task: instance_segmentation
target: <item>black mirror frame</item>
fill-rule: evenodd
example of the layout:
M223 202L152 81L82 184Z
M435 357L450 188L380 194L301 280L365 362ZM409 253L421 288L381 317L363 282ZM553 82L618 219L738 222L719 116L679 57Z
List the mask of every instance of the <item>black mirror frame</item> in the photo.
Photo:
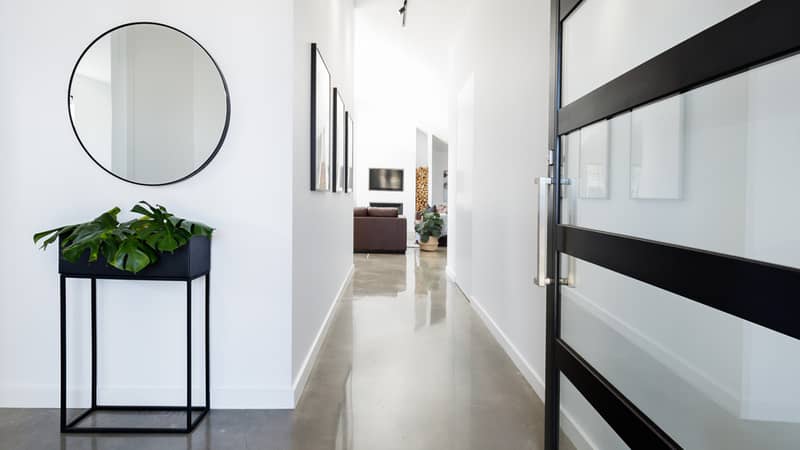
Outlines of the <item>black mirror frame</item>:
M225 140L229 129L231 113L230 93L226 79L222 71L216 61L207 49L189 34L175 27L158 22L141 21L122 24L104 32L92 41L83 51L78 58L71 73L67 90L67 110L73 132L79 143L91 160L107 173L120 180L142 186L166 186L184 181L194 176L206 168L217 155ZM70 105L72 87L75 74L82 59L92 46L102 38L119 29L137 25L153 25L168 28L183 35L199 46L212 62L220 77L225 91L226 103L226 114L225 123L219 140L214 150L202 165L187 175L176 180L162 183L143 183L130 180L116 174L98 162L94 157L81 139L74 122Z

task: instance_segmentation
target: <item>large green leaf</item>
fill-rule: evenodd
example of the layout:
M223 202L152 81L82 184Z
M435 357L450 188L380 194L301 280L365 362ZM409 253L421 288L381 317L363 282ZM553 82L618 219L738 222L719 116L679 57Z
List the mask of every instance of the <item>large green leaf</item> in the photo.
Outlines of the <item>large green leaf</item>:
M137 237L159 252L173 252L178 248L186 244L191 236L191 234L175 226L174 222L170 220L173 216L162 206L158 205L154 207L145 202L141 202L135 206L131 211L144 215L139 219L130 223L131 227L136 233Z
M200 235L209 237L213 234L213 229L207 225L199 222L195 222L173 216L168 219L177 228L183 229L187 232L192 236Z
M160 253L172 252L188 243L191 237L200 235L210 237L214 229L202 223L189 221L175 216L160 205L153 206L143 201L135 205L131 211L141 215L142 217L120 224L117 219L120 209L113 208L87 223L66 226L37 233L33 236L35 244L42 240L41 248L46 249L48 245L61 238L63 258L74 263L88 251L90 262L97 261L102 254L112 267L136 273L158 261Z
M62 248L64 258L71 262L75 262L89 249L89 262L97 261L100 251L101 244L106 240L121 241L115 233L119 224L117 217L120 211L119 207L115 207L99 216L90 222L77 225L72 233L62 238Z
M33 238L35 244L42 239L49 236L46 240L44 240L40 248L44 250L51 244L57 240L60 237L68 235L74 231L76 227L75 225L71 225L37 233L36 233Z
M113 257L108 259L109 263L115 268L132 272L137 273L151 264L150 255L144 249L148 247L142 244L137 238L131 237L123 242L119 247Z
M113 208L89 222L76 225L70 225L36 233L33 237L35 244L44 238L41 246L42 250L60 238L65 259L76 262L84 252L89 251L90 261L94 261L98 259L101 243L107 239L118 226L117 216L120 211L120 208Z

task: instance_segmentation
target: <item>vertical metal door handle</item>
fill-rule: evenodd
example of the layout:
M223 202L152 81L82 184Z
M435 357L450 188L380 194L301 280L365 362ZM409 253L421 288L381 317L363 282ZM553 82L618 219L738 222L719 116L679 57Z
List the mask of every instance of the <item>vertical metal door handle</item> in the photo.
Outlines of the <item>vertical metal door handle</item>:
M552 179L548 177L540 177L535 180L538 185L538 204L537 237L537 274L535 278L536 286L545 287L553 281L546 276L547 254L547 237L546 232L548 224L548 204L547 197L549 192L548 187L552 183Z
M534 280L537 286L545 287L551 284L554 280L547 277L546 271L547 265L547 241L548 215L548 196L549 192L548 188L553 182L552 178L548 177L540 177L535 180L538 185L538 204L537 237L537 274ZM575 286L574 272L575 270L575 259L570 257L567 270L568 276L559 280L562 285L573 287ZM570 185L570 180L562 177L561 183L564 185Z

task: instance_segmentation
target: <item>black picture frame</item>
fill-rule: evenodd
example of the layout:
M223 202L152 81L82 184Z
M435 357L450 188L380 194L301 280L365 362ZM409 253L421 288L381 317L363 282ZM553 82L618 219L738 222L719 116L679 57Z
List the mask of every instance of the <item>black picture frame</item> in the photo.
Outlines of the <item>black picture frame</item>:
M333 123L332 127L333 161L332 168L333 192L346 192L346 117L347 119L346 107L342 98L341 89L333 88Z
M333 157L332 153L331 132L332 123L331 116L331 76L317 43L311 43L311 63L310 128L310 185L311 191L327 192L333 190L333 183L331 179Z
M346 114L346 135L345 140L346 149L345 156L346 160L345 177L345 192L349 193L354 191L354 124L352 113L348 111Z
M133 184L144 186L162 186L174 184L188 179L196 175L207 167L220 151L227 136L230 124L231 114L231 104L229 88L224 74L216 61L209 51L192 36L180 29L163 23L148 21L138 21L123 24L112 28L104 32L93 40L82 52L76 61L70 76L67 91L67 109L72 130L80 145L91 160L108 174L120 180ZM172 181L160 183L144 183L128 179L115 173L100 163L91 153L79 135L72 113L71 104L73 83L79 65L83 58L93 45L109 34L123 28L137 25L145 25L160 26L178 32L196 44L208 57L216 69L225 92L226 108L226 116L219 141L210 155L203 164L187 175Z

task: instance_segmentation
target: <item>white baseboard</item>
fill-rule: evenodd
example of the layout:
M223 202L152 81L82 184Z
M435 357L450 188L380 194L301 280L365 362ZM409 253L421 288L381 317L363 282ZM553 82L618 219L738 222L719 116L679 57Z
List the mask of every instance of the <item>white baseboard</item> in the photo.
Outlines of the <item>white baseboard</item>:
M299 401L317 357L336 307L353 275L354 268L351 264L348 272L332 302L310 350L305 359L297 377L291 386L284 387L244 386L230 386L212 387L211 397L213 409L293 409ZM186 394L185 387L177 386L110 386L99 389L98 396L101 401L111 404L179 404L185 402ZM0 387L0 408L59 408L59 385L7 385ZM71 407L88 407L90 397L88 388L68 388L68 397ZM196 401L204 399L204 389L193 389L192 396Z
M498 343L508 355L528 383L544 403L545 400L545 385L544 380L541 376L529 363L476 298L465 294L476 313L482 320ZM578 449L597 449L583 430L575 421L571 415L562 408L561 413L561 427L564 432Z
M293 391L288 387L277 386L273 388L258 386L224 386L216 388L212 388L212 405L213 409L267 409L289 410L294 408Z
M273 388L260 386L243 386L241 387L212 387L211 397L213 409L292 409L294 405L293 393L291 389L278 387ZM98 393L99 402L103 404L151 404L185 406L186 396L185 386L110 386L99 388ZM0 387L0 408L58 408L60 396L59 387L48 385L19 385ZM90 403L90 393L88 388L69 388L67 394L70 407L88 407ZM200 387L192 390L193 403L200 406L204 400L204 389Z
M486 325L490 332L505 351L540 398L544 402L545 394L545 385L543 379L525 359L516 347L488 313L486 311L477 299L473 297L471 301L474 310Z
M677 375L709 396L713 401L736 417L740 415L740 398L736 392L720 384L704 371L626 322L621 320L613 314L575 289L566 288L562 291L562 295L577 297L578 304L588 307L591 315L598 318L610 328L621 334L625 339L638 347L671 369Z
M450 265L446 266L446 275L450 281L456 283L456 275L453 269L452 269Z
M336 295L333 299L320 328L314 340L293 383L293 407L299 403L317 358L318 354L326 335L336 308L343 295L345 290L353 275L354 271L354 265L351 265L347 274L340 286Z
M60 389L58 385L6 385L0 387L0 408L55 408L59 407ZM73 397L79 396L83 398L85 390L81 390L72 388L68 388L68 396Z

